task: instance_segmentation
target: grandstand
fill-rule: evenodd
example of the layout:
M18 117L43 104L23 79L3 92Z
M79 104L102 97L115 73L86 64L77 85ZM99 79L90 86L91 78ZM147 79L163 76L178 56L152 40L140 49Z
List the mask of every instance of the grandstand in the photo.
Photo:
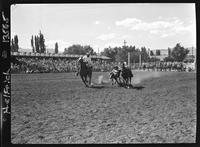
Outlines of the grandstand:
M11 52L11 72L14 73L39 73L58 72L73 72L77 71L77 67L76 60L82 55L76 55L68 54L64 55L64 54L44 53L21 52ZM113 65L109 62L111 61L109 57L97 55L92 55L91 57L93 61L94 67L93 66L93 71L109 71Z
M11 56L16 57L41 57L50 58L48 57L53 58L60 58L73 59L77 59L82 55L78 55L66 54L67 55L62 54L46 53L40 53L24 52L11 52ZM91 56L92 60L96 60L98 59L103 60L107 60L108 62L111 58L104 56L97 55L93 55Z

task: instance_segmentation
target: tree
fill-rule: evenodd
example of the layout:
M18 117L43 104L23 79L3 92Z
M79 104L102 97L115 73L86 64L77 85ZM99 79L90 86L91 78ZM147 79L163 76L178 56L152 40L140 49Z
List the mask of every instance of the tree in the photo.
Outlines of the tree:
M185 58L189 52L189 51L190 50L186 49L179 44L181 43L177 43L175 47L173 49L171 53L171 54L175 61L182 62Z
M14 52L18 52L19 47L18 42L18 36L16 35L13 36L15 37L11 39L11 51Z
M119 62L127 62L128 58L128 53L124 47L122 48L120 47L117 52L116 57L116 61Z
M18 52L19 47L18 42L18 36L16 34L14 37L14 51L17 52Z
M160 59L155 57L151 57L149 60L149 62L153 62L160 61Z
M11 43L11 52L12 52L16 51L14 49L14 40L12 38Z
M111 61L115 61L115 57L117 53L117 48L113 48L113 49L109 47L110 48L104 48L103 52L101 52L101 55L107 56L107 57L111 58Z
M165 57L164 60L166 62L173 62L174 60L175 59L170 56L167 57Z
M58 52L58 43L56 41L55 46L55 54L59 53Z
M160 50L156 50L156 56L160 56L161 54L160 55Z
M44 36L41 32L41 30L38 37L39 37L39 47L40 53L45 53L46 50L45 45L45 41Z
M142 62L147 62L149 60L149 56L145 47L142 47L141 50Z
M70 54L83 55L87 53L87 52L91 52L92 55L96 55L96 51L95 53L92 47L88 45L82 46L80 44L76 44L74 45L73 45L67 48L65 48L65 52L64 50L63 54Z
M128 60L128 51L130 54L130 62L133 63L138 63L139 61L140 50L138 48L137 50L135 46L125 46L121 47L117 47L111 48L112 47L107 48L106 47L102 53L101 51L101 55L104 55L110 57L115 63L115 61L120 62L127 62ZM147 49L142 48L143 52L142 51L144 58L145 56L145 60L148 55L145 50Z
M84 48L83 49L85 53L90 52L92 56L93 55L97 55L96 54L93 49L90 45L86 45L82 47Z
M72 54L83 55L84 53L83 47L81 45L77 44L70 46L68 48L67 47L63 53L64 54Z
M32 36L31 40L31 44L33 51L34 52L41 53L45 53L46 51L45 41L44 36L41 32L40 30L39 35L35 35L35 37ZM35 43L34 41L35 39Z
M172 51L169 47L168 49L168 57L171 57L171 53Z
M154 55L153 51L150 51L150 56L154 56Z
M35 36L35 49L38 54L40 52L39 49L38 36Z
M35 51L34 42L34 38L32 34L31 41L32 50L33 54Z

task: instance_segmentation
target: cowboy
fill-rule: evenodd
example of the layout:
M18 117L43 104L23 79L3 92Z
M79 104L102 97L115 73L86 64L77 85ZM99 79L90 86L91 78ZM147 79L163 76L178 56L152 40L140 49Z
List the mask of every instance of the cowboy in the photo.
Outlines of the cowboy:
M92 67L92 63L90 55L91 55L91 52L88 52L88 54L87 52L85 56L83 56L83 61L86 62L87 66Z
M112 76L116 76L119 72L120 71L118 66L114 66L112 71L110 73L110 79L111 79L114 77Z

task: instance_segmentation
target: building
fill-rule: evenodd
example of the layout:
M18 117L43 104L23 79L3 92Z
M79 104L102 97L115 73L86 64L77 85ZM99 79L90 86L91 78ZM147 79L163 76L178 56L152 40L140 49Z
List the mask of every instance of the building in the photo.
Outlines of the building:
M151 50L149 51L153 53L153 55L149 54L151 58L152 57L155 57L161 60L161 61L166 57L168 57L168 49L154 49L156 50Z
M153 52L153 56L149 53L150 57L155 57L160 59L161 61L166 57L168 57L169 51L168 53L168 49L153 49L155 50L150 50L150 52ZM196 58L196 48L194 47L188 47L187 50L188 48L189 52L187 56L188 57L194 56L192 57Z
M192 56L196 57L196 48L194 47L189 47L187 48L189 51L188 56L194 55Z

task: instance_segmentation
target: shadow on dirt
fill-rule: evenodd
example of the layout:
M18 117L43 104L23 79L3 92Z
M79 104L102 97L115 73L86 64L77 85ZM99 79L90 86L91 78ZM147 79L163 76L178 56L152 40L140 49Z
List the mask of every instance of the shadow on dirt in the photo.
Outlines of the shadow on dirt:
M104 85L93 85L88 88L92 88L101 89L105 87Z
M133 86L132 89L141 90L146 87L140 86Z
M135 86L131 85L129 86L127 88L127 86L123 88L132 89L141 90L146 87L142 86Z

